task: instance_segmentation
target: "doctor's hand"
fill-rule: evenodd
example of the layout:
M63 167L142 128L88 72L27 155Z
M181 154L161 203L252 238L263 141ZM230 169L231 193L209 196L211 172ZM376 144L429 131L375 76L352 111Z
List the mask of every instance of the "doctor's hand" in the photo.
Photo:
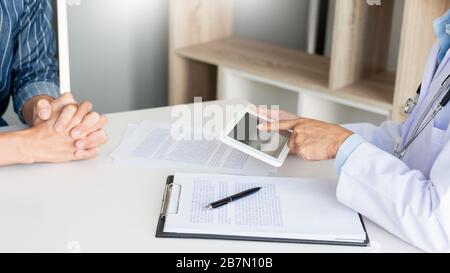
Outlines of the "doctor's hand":
M266 131L283 131L292 130L292 133L288 143L289 148L291 152L296 154L305 160L312 161L330 160L335 158L340 147L345 141L349 137L354 133L336 124L331 124L315 120L302 118L298 118L291 120L283 120L273 123L261 124L258 129Z

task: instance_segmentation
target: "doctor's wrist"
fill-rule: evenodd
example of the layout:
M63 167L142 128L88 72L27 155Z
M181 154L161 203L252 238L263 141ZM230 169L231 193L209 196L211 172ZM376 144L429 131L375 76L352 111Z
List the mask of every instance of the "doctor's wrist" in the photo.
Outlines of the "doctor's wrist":
M337 175L340 175L342 169L348 159L351 155L359 146L365 142L367 142L359 135L354 133L344 141L339 148L335 159L335 170Z
M341 147L345 142L345 141L353 135L355 134L351 131L347 129L341 127L339 134L336 134L336 137L333 145L332 146L332 150L331 154L333 155L332 159L336 158L337 155Z

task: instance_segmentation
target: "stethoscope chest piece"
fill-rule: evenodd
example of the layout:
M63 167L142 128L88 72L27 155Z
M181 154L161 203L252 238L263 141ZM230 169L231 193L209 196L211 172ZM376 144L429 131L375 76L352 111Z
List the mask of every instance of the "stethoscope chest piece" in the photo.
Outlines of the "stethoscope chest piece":
M410 115L415 109L418 103L419 97L421 95L417 94L414 98L410 98L406 101L405 105L404 112L406 115Z
M422 84L420 84L416 92L416 93L415 97L411 98L408 99L405 104L404 113L409 116L415 109L418 103L420 97L422 86Z

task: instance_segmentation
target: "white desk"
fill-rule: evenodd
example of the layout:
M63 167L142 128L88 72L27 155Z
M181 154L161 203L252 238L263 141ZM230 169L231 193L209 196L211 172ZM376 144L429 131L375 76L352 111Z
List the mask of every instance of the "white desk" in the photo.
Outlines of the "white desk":
M369 248L264 243L208 240L158 239L154 236L159 214L166 177L178 170L144 168L113 165L108 156L119 143L128 123L138 123L145 120L171 122L171 108L156 109L108 115L110 122L107 128L110 139L109 144L103 148L99 158L91 161L55 165L47 164L28 166L16 166L0 168L0 252L66 252L70 241L75 249L79 247L82 252L246 252L250 253L263 252L417 252L418 250L401 241L366 219L366 224L372 244ZM307 163L291 156L277 175L332 179L336 181L331 162ZM215 102L223 106L225 102Z

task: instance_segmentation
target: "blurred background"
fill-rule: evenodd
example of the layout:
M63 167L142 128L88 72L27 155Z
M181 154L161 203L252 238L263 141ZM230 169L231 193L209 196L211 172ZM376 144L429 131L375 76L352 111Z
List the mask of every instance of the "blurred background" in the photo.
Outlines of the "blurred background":
M134 110L168 105L169 75L169 0L81 0L81 5L69 6L69 22L72 84L73 92L78 100L92 100L98 112L109 113ZM308 37L312 37L308 29L311 17L311 0L233 0L232 13L232 29L233 35L300 51L308 51ZM389 54L387 70L395 72L400 39L400 33L404 0L396 0L391 31L384 34L390 37ZM317 14L325 25L322 39L324 43L316 54L322 54L329 57L331 49L332 31L335 1L327 1L326 11ZM18 123L10 108L6 117L10 124ZM374 117L376 123L384 117Z

